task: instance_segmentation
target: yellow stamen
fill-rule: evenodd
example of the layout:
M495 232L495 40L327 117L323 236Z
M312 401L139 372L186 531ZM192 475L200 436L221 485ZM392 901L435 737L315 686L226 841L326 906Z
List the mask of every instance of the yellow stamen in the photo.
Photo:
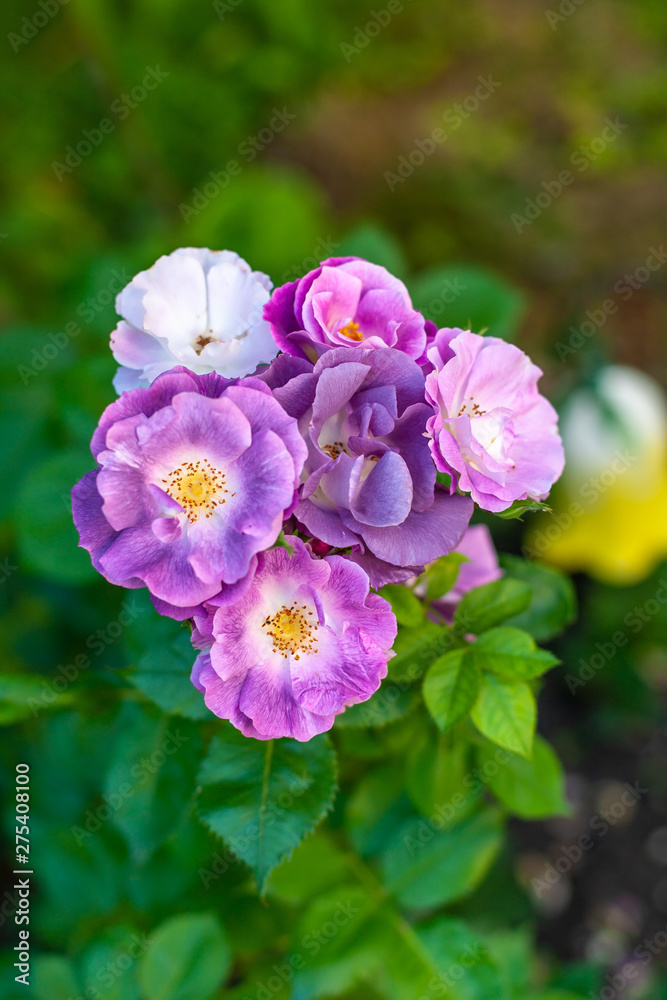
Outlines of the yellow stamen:
M326 452L334 460L340 456L346 450L343 442L337 441L331 444L323 445L322 450Z
M351 321L338 331L341 334L354 341L359 341L363 340L363 333L360 331L359 324L354 321Z
M487 412L481 409L478 403L475 402L472 396L469 397L469 402L464 401L457 415L460 416L465 413L471 417L482 416Z
M225 485L225 475L204 459L196 462L184 462L162 481L164 490L183 507L190 522L195 522L200 516L211 517L216 507L226 502L224 494L230 494Z
M272 652L281 654L285 658L290 654L294 656L295 660L299 660L301 653L317 653L315 633L318 629L317 622L307 620L313 617L313 612L308 610L306 604L298 608L296 600L290 607L283 605L277 613L271 617L267 617L262 626L273 641L273 647Z

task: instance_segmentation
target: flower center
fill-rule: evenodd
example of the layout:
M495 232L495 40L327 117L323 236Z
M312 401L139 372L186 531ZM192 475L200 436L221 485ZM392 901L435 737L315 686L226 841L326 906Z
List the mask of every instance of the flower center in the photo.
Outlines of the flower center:
M354 341L359 341L363 340L363 334L360 330L359 324L354 321L351 321L338 331L341 334Z
M478 403L475 402L472 396L470 396L467 401L464 401L456 417L466 414L471 417L478 416L483 416L487 411L481 409Z
M206 336L202 334L195 341L193 346L198 356L206 346L211 343L216 343L218 342L217 338L210 336ZM214 332L211 329L210 333Z
M317 649L313 648L316 641L315 634L318 629L317 622L307 620L313 616L313 611L308 611L306 605L298 606L296 599L290 607L283 605L277 613L271 617L267 617L262 624L262 628L267 630L266 634L271 637L273 644L272 652L280 654L285 657L289 654L294 655L295 661L299 659L301 653L318 653Z
M162 481L165 492L183 507L190 522L195 522L200 516L211 517L216 507L226 502L224 494L230 494L225 485L225 476L221 471L210 464L206 458L195 462L186 461L173 471Z
M322 450L328 454L332 459L336 459L344 452L346 452L345 444L340 441L335 441L335 442L328 444L322 446Z

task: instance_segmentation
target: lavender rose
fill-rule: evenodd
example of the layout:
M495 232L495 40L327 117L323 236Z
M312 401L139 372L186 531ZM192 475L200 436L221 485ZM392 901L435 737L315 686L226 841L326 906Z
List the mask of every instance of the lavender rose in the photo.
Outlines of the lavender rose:
M537 383L542 373L520 349L497 338L480 336L467 331L445 329L438 332L427 354L433 368L426 378L426 391L436 413L428 421L431 451L438 470L452 475L452 485L469 494L481 508L496 512L505 510L516 500L545 498L562 471L564 463L563 447L557 428L557 414L549 402L538 392Z
M275 290L264 311L277 345L283 352L314 361L326 351L336 347L395 348L415 359L421 359L426 345L425 319L412 305L409 294L404 284L382 267L356 257L328 258L317 268L298 280L284 285Z
M250 582L255 554L274 543L282 527L284 515L291 509L307 450L294 419L288 416L263 383L253 378L236 385L216 375L196 376L182 369L160 376L150 388L129 391L105 410L90 446L99 465L73 488L73 516L80 535L80 545L90 552L94 566L112 583L128 587L147 586L161 611L183 619L196 606L231 586L230 599L239 595Z
M407 578L415 568L451 551L459 542L472 514L473 504L467 497L451 496L436 486L436 471L424 432L432 409L424 402L424 376L417 363L395 349L338 348L325 353L314 366L308 361L281 354L261 377L288 413L297 418L308 447L299 501L293 514L310 535L333 547L352 548L352 557L364 566L374 586Z
M111 335L111 350L121 366L114 380L116 392L138 387L146 387L160 374L180 364L198 374L215 372L231 378L252 374L260 363L269 362L277 354L269 326L261 317L273 285L264 273L254 272L236 252L194 248L183 248L161 257L152 267L139 273L117 297L116 307L123 320Z
M198 627L192 638L204 651L197 657L192 676L194 685L205 694L205 703L217 716L227 719L246 736L265 739L288 736L304 742L332 727L336 714L371 697L387 672L387 661L398 629L389 603L378 595L369 593L369 579L360 567L337 555L317 560L299 538L287 536L294 550L292 556L282 548L270 550L259 557L259 567L249 590L235 605L206 609L205 615L195 617Z

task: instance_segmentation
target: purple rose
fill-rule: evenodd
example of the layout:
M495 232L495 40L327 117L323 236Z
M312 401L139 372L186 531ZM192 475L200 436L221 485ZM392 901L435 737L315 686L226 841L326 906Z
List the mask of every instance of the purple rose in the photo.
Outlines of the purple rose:
M330 258L300 279L277 288L264 309L264 318L269 321L275 342L283 352L314 361L326 351L337 347L395 348L415 359L421 359L426 345L425 319L412 305L409 294L404 284L382 267L356 257Z
M205 703L217 716L227 719L246 736L265 739L287 736L304 742L332 727L336 715L348 706L365 701L376 691L387 672L387 661L397 632L396 621L389 604L378 595L369 593L369 579L360 567L337 555L316 559L300 539L291 536L287 539L294 549L293 555L278 547L259 556L259 568L246 595L231 606L207 609L207 615L196 617L197 628L192 640L203 649L195 663L191 680L205 695Z
M432 454L438 469L452 475L452 485L469 494L481 508L496 512L505 510L516 500L545 498L562 471L564 463L563 447L557 428L557 414L549 402L538 392L537 383L542 373L520 349L499 339L454 329L438 331L434 344L427 353L434 370L426 377L426 391L435 411L428 424Z
M295 516L308 533L327 544L339 548L352 547L352 555L369 573L373 587L405 578L423 564L451 551L458 544L469 522L474 504L467 498L450 495L436 486L436 472L425 433L431 409L424 401L424 376L417 363L395 349L338 348L325 353L314 366L308 361L281 354L261 376L288 413L297 418L309 447Z
M150 388L129 391L105 410L90 446L99 465L73 488L73 516L80 535L80 545L90 552L94 566L112 583L127 587L147 586L161 611L183 618L197 605L231 587L230 599L249 586L255 554L276 542L285 514L292 508L306 449L295 420L288 416L263 383L250 377L237 385L215 374L198 376L181 369L160 376Z
M454 587L433 604L448 620L452 620L455 609L464 595L474 588L495 581L504 574L498 563L498 557L488 527L481 523L468 528L455 551L465 556L468 561L461 563Z

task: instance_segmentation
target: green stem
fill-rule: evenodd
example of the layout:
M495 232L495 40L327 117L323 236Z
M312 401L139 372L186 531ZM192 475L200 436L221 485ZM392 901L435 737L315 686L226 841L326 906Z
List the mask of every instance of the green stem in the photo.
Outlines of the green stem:
M385 914L389 915L396 931L420 961L431 971L436 971L432 957L417 935L412 926L395 908L393 899L374 873L358 855L350 851L346 856L346 860L350 869L365 886L372 892L380 906L385 906ZM388 902L391 906L387 907Z

